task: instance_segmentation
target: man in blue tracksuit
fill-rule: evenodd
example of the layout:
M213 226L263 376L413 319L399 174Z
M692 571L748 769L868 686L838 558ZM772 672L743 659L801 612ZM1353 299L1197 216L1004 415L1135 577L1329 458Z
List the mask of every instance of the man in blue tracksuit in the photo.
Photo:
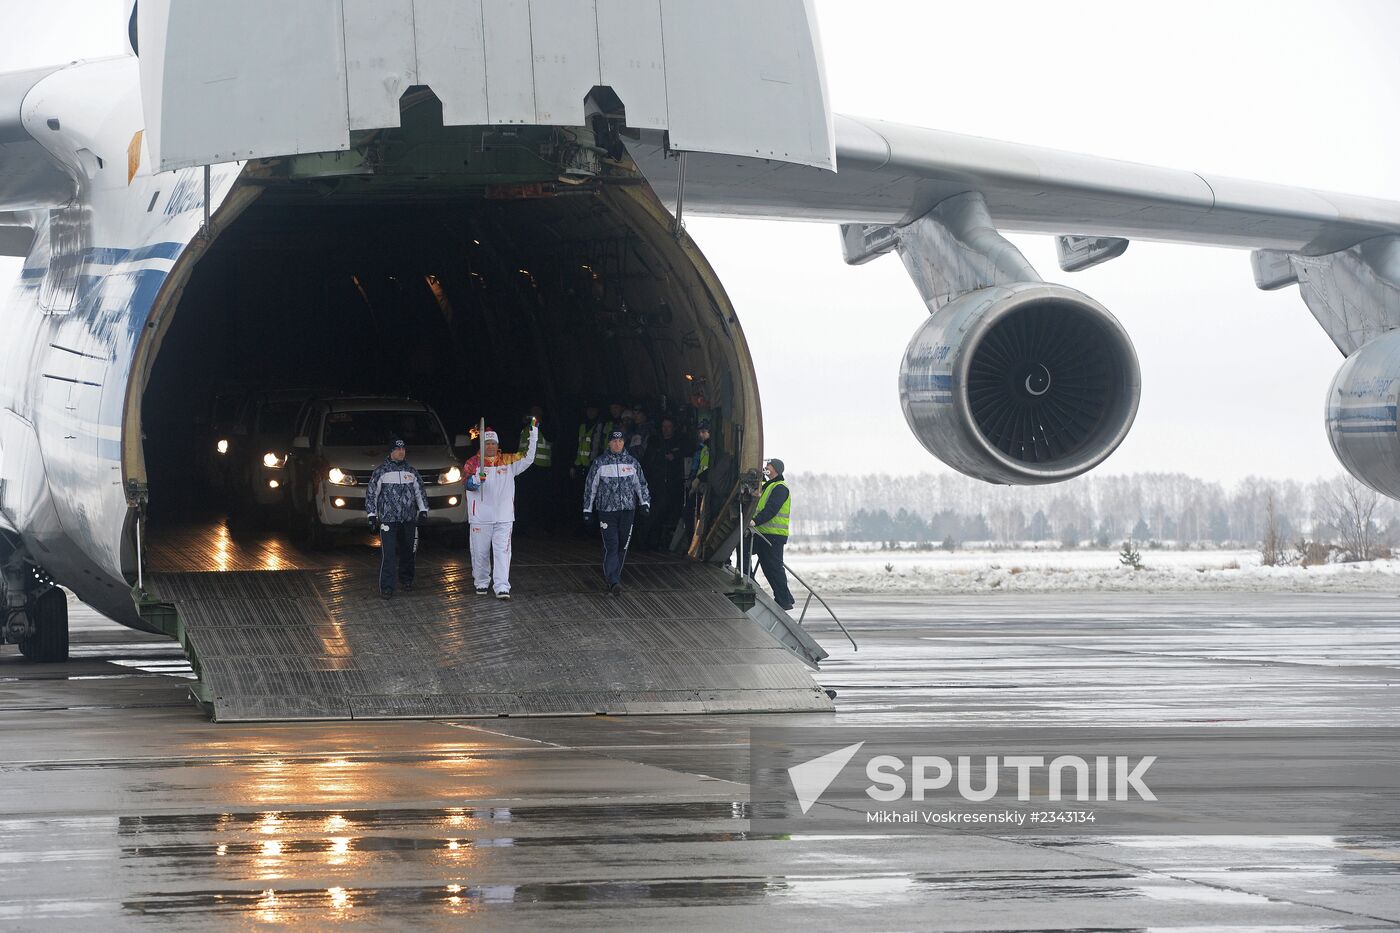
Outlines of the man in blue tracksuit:
M620 578L636 510L638 506L644 516L650 512L650 493L641 467L636 459L624 451L626 441L623 431L615 430L609 436L608 450L593 461L585 482L583 509L585 521L591 521L596 513L604 546L604 580L613 596L622 593Z
M371 529L379 533L381 542L381 564L379 579L381 595L387 599L393 596L396 578L405 591L413 588L418 522L428 515L428 504L424 484L417 470L408 464L405 441L396 438L385 461L376 468L371 477L366 492L366 510Z

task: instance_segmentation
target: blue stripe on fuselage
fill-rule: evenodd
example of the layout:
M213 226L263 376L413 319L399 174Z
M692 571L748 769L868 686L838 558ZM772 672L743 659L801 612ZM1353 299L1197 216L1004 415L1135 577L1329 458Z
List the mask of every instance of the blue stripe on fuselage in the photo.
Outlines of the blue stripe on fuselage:
M175 260L185 248L185 244L172 241L166 241L129 249L113 247L90 248L85 251L84 259L91 264L104 265L113 265L125 262L138 262L150 259L160 259Z

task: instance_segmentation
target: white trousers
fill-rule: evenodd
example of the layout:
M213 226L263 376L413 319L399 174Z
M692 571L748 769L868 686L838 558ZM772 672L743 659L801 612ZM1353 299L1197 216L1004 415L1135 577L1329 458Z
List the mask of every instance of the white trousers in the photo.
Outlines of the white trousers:
M509 578L513 522L479 523L472 522L470 526L470 546L475 589L486 588L494 582L494 593L509 593L511 588ZM491 566L494 555L494 574Z

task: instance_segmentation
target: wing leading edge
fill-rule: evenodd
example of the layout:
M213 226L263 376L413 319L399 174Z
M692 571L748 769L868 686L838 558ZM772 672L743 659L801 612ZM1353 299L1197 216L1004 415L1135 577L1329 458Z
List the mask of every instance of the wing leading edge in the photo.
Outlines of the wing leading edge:
M950 197L973 190L981 193L998 228L1012 232L1107 236L1246 248L1280 249L1308 255L1331 253L1376 236L1400 233L1400 202L1219 177L891 123L835 115L837 172L751 159L688 153L685 184L685 209L703 214L854 223L906 224ZM628 146L662 197L675 197L676 167L667 163L659 135L647 134Z
M1252 249L1255 283L1265 290L1298 283L1307 306L1345 355L1376 335L1400 326L1395 294L1400 286L1400 202L1207 175L836 114L836 172L757 159L689 152L685 160L684 209L692 213L842 223L847 261L860 263L913 239L910 231L961 196L977 197L993 230L1060 235L1061 268L1071 272L1122 254L1126 240L1137 239ZM676 198L679 161L670 157L660 133L643 132L627 147L663 200ZM974 279L961 284L966 289L987 283Z

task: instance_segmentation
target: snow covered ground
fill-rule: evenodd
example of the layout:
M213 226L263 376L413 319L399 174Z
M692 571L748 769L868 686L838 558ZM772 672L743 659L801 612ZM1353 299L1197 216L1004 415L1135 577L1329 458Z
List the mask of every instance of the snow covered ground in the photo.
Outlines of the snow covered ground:
M882 593L1033 591L1395 591L1400 594L1400 560L1381 560L1363 563L1262 567L1256 550L1141 550L1143 569L1135 571L1120 564L1118 550L1035 550L883 551L868 549L852 551L815 551L793 548L786 553L787 564L821 592ZM802 598L799 586L793 592Z

